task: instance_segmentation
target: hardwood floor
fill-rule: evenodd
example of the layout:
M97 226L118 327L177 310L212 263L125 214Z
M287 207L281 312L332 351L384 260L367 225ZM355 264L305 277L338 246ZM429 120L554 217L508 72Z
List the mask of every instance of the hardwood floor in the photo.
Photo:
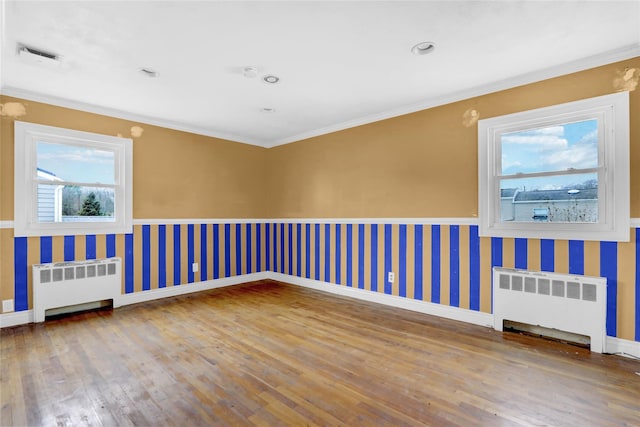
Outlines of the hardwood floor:
M2 329L1 425L134 425L149 426L172 425L307 425L354 426L369 425L498 426L521 425L586 426L639 426L640 418L640 362L616 356L599 355L582 348L513 333L501 333L485 328L326 294L270 281L264 281L105 311L86 313L38 324Z

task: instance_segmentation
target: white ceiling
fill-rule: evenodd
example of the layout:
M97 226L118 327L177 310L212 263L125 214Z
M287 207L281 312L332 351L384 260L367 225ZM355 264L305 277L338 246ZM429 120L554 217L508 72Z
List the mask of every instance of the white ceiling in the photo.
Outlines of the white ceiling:
M640 55L640 1L415 1L223 2L159 1L137 2L106 1L2 1L3 34L0 79L2 93L69 106L263 146L272 146L548 77ZM59 66L29 63L17 54L19 43L62 56ZM422 40L436 43L435 52L421 56L412 55L409 48ZM245 65L257 68L259 76L250 80L241 74ZM281 82L271 86L260 79L267 74L279 75ZM140 67L152 68L160 74L156 79L143 76ZM275 114L260 112L265 107L276 108Z

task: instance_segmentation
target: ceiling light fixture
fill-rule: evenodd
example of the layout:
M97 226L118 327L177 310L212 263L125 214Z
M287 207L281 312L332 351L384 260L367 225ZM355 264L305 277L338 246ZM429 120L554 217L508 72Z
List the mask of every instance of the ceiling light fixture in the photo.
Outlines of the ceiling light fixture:
M271 113L275 113L276 111L276 109L271 107L265 107L261 109L261 112L270 114Z
M272 75L267 75L263 77L263 81L264 81L267 83L274 84L279 82L280 78L276 76Z
M411 52L416 55L425 55L430 53L434 51L436 45L432 42L422 42L415 45L411 48Z
M144 75L151 78L155 78L159 76L158 72L150 68L140 68L139 71Z

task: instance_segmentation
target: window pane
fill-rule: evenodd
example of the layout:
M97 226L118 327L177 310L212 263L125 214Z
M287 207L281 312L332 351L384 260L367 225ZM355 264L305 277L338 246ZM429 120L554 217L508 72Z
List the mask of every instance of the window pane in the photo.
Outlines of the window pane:
M501 165L501 175L512 175L520 173L528 173L558 171L573 169L598 168L598 120L591 120L503 134L500 141L502 154Z
M63 222L115 222L114 210L115 192L113 188L105 188L78 186L66 186L51 184L38 184L38 219L40 223Z
M501 203L500 201L501 221L530 222L563 222L594 223L598 222L598 178L597 173L528 178L506 179L500 181Z
M111 151L61 144L37 142L37 164L39 180L61 181L67 181L83 183L115 184L115 153Z

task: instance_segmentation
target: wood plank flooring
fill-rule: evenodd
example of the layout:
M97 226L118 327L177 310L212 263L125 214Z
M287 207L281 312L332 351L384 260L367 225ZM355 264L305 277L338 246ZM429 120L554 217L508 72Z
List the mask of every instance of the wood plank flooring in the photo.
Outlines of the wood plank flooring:
M186 426L245 425L410 426L640 426L640 362L618 356L602 355L577 347L513 333L501 333L485 328L326 294L270 281L265 281L151 302L119 309L79 314L41 324L6 328L1 331L1 426L24 425Z

